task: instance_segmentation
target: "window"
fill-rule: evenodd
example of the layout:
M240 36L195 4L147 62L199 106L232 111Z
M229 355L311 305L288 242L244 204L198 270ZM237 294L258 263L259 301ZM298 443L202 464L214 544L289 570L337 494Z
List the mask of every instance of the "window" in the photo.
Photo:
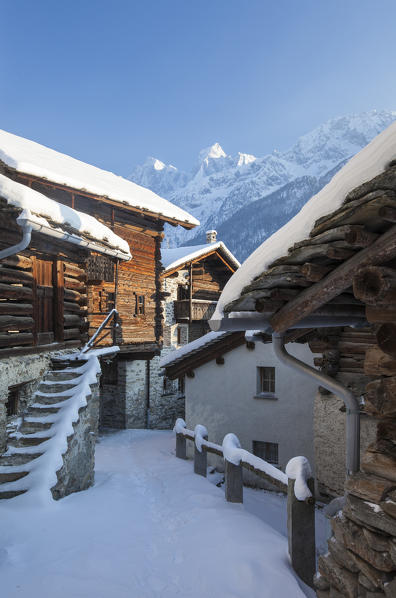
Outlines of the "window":
M278 465L278 443L257 441L253 441L253 455L257 456L274 465Z
M176 341L177 345L184 345L188 343L188 326L186 325L178 325L175 332L176 332Z
M145 296L143 295L136 295L136 302L135 311L135 315L144 315L145 313Z
M257 367L257 396L264 396L273 395L275 392L275 367Z
M8 392L8 398L6 406L7 408L7 416L11 416L19 414L18 413L19 399L20 385L9 387Z
M187 285L185 286L179 285L177 289L177 299L180 300L184 300L189 299L189 289Z
M173 386L173 382L168 377L164 376L163 381L163 395L170 394L172 394L174 391Z

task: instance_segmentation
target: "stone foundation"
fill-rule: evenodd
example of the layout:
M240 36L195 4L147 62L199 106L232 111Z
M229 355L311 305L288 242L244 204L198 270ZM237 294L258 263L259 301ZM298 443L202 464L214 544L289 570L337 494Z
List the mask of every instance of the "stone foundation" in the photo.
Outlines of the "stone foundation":
M35 355L16 356L0 360L0 453L6 451L7 406L9 387L26 383L26 387L21 394L19 403L18 414L22 414L31 403L33 394L37 387L45 372L49 367L51 357L55 354L48 352Z
M68 447L67 451L63 456L63 466L57 473L58 482L51 490L54 499L58 500L74 492L84 490L90 487L94 481L95 457L95 445L98 433L99 411L99 384L91 385L92 394L87 399L87 406L81 409L79 413L79 420L73 426L74 430L74 434L68 438Z

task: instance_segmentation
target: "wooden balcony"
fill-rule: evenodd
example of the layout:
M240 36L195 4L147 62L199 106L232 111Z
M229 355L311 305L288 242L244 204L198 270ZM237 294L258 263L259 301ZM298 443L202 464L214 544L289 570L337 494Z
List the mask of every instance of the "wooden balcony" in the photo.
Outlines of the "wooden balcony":
M209 300L200 300L194 299L192 302L192 314L191 321L204 320L209 320L212 316L215 310L217 302ZM174 307L175 319L179 322L184 322L189 321L190 313L190 304L188 299L180 300L174 301Z

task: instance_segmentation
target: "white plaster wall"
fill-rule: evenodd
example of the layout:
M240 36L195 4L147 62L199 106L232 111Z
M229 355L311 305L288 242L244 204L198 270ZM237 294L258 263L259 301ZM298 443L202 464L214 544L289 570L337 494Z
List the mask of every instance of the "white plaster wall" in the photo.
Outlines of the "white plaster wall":
M243 448L252 452L252 440L279 443L279 465L283 470L290 458L299 455L305 455L314 467L313 430L313 406L317 385L298 373L283 366L273 354L271 344L255 343L255 350L250 350L244 345L224 355L225 365L217 365L214 360L194 370L195 378L186 378L186 426L193 429L199 422L207 427L210 440L221 444L225 434L232 432L237 435ZM275 367L275 379L276 399L256 399L257 383L257 370L259 366ZM313 358L308 346L295 343L287 346L288 352L312 366Z

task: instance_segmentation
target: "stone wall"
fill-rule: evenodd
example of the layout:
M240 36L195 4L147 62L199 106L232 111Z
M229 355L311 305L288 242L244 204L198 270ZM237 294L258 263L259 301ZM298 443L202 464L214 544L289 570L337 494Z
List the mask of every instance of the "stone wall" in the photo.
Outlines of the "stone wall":
M52 353L48 352L34 355L9 357L0 361L0 452L6 451L7 404L9 387L21 384L27 384L26 388L22 394L19 406L19 413L22 413L32 401L32 396L49 365Z
M343 401L333 395L323 395L318 392L315 399L314 416L314 437L317 487L320 494L325 497L343 496L346 473L345 462L345 448L346 444L345 427L346 416ZM369 444L375 440L376 432L376 420L362 413L361 420L361 455L366 450Z
M87 406L83 408L79 411L79 419L73 426L74 430L74 434L68 438L68 447L66 452L63 456L63 466L57 473L58 482L51 490L54 499L57 500L74 492L84 490L90 487L94 481L95 457L95 446L98 432L99 412L99 384L91 385L92 394L87 399Z

